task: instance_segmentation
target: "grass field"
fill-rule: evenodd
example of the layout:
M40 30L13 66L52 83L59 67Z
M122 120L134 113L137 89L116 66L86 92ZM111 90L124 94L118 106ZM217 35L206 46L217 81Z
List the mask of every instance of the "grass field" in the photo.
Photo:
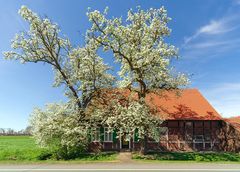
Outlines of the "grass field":
M40 162L44 161L39 159L44 152L48 151L42 148L40 148L35 144L34 139L28 136L0 136L0 163L7 162ZM87 154L86 154L74 160L72 160L72 162L85 161L112 161L116 159L117 154L115 153L105 153L97 155ZM49 159L51 160L46 160L43 162L53 162L57 160L53 160Z
M39 155L40 155L43 150L43 149L37 147L37 146L32 138L28 136L0 136L0 161L11 161L9 160L21 161L25 160L26 161L30 161L37 160Z

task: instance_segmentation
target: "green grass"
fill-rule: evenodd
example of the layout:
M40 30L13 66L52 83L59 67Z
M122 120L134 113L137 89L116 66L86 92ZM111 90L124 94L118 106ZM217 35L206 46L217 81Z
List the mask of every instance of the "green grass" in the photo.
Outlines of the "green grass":
M238 153L223 153L205 152L206 153L200 152L163 152L161 153L150 153L146 155L135 154L133 155L133 159L140 160L162 161L186 161L205 162L240 162L240 154Z
M17 162L27 162L25 163L32 162L52 162L50 163L59 162L64 162L62 161L57 161L53 159L43 160L40 159L49 151L45 149L41 148L40 148L35 144L34 139L28 136L0 136L0 163L5 163L10 162L8 163ZM114 161L116 158L117 154L113 152L108 152L110 153L101 153L96 155L94 154L83 154L76 159L67 161L65 162L74 162L101 161Z
M17 161L21 161L25 160L26 161L30 161L37 160L39 155L40 155L43 150L43 149L37 147L37 146L32 138L28 136L0 136L0 161L12 161L10 160Z

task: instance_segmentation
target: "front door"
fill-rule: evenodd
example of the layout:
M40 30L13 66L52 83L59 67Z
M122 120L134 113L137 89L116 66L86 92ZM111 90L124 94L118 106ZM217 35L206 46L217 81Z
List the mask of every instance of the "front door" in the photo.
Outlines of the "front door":
M121 138L122 148L123 149L129 149L129 141L127 139L126 134L123 134Z

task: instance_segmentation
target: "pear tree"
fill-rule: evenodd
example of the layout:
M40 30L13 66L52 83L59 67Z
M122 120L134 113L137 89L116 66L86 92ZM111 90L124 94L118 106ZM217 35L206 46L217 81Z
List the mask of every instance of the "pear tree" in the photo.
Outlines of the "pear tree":
M60 104L48 105L44 110L38 109L33 111L31 123L33 128L33 134L40 145L44 146L51 145L48 141L58 139L60 147L70 151L73 146L80 147L76 144L82 143L84 146L87 139L81 139L86 135L88 124L88 119L86 119L86 109L93 98L97 96L99 91L103 88L110 88L115 78L110 74L108 72L110 67L104 63L102 58L98 55L97 51L99 47L94 41L86 37L84 46L74 47L71 45L70 40L62 35L58 26L58 25L47 18L42 18L25 6L22 6L19 13L22 17L29 25L29 31L18 33L12 41L12 47L13 51L5 52L4 55L6 59L21 61L21 63L44 63L50 65L53 69L55 78L53 85L56 87L65 86L65 94L69 101L65 104Z
M88 105L92 98L95 96L94 93L101 88L106 87L104 88L110 87L115 77L106 72L111 68L104 63L103 60L97 53L98 46L90 39L86 38L86 44L82 47L73 47L70 42L70 40L60 35L60 30L57 24L52 22L47 18L42 18L40 17L25 6L22 6L19 12L23 19L29 23L30 30L16 35L12 42L12 48L15 50L4 53L6 59L12 59L17 60L23 63L37 63L41 62L51 65L55 73L55 79L54 86L59 87L63 85L65 88L65 94L80 113L81 118L85 118L84 110Z
M140 112L138 108L132 108L137 106L145 109L148 107L145 99L148 93L153 92L157 92L164 89L166 90L179 88L188 84L188 79L186 75L175 71L172 62L173 60L178 58L178 49L166 42L166 38L170 36L171 30L168 26L168 24L171 19L167 16L167 10L163 7L156 9L149 8L151 9L144 11L139 7L135 10L130 9L127 14L126 20L117 17L109 18L108 15L108 9L107 7L103 13L97 10L88 12L87 14L92 25L88 32L88 37L92 39L104 49L102 50L112 52L116 61L120 64L121 68L118 73L121 79L118 83L118 87L128 89L133 93L138 95L138 103L133 103L126 109L121 107L127 111L124 113L119 113L121 117L119 118L116 114L116 119L110 115L106 121L119 121L115 124L119 124L118 129L125 128L127 133L129 128L133 129L131 122L137 121L143 115L140 113L151 112L149 110ZM141 126L136 124L134 128L144 128L139 131L144 131L143 137L144 139L143 147L146 147L147 136L150 130L150 126L157 127L159 123L149 121L141 122ZM151 119L153 115L150 113L146 113L144 117ZM122 125L121 119L125 123L124 127ZM110 109L119 109L118 107Z

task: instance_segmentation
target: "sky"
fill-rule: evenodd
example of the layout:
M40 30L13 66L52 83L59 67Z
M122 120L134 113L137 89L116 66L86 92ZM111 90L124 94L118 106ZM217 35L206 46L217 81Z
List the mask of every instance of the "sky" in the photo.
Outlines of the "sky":
M42 64L21 64L16 61L8 61L4 59L2 52L11 50L11 40L17 32L28 30L28 26L21 18L18 14L19 7L25 5L42 16L46 16L55 22L60 26L62 33L68 37L75 46L83 44L83 36L85 32L90 26L86 14L88 8L103 11L107 5L109 8L109 16L121 17L125 18L128 10L140 5L142 9L165 7L172 20L168 25L172 30L171 36L166 40L170 43L179 48L179 61L175 64L177 71L188 73L190 76L191 83L187 88L198 88L200 91L223 117L240 116L240 8L240 0L137 0L90 0L86 1L76 0L14 0L0 0L0 128L11 128L18 130L25 128L28 124L29 117L34 107L43 107L48 103L66 101L62 88L56 88L52 87L54 76L50 66ZM105 62L117 68L119 66L111 62L112 56L109 54L103 57Z

